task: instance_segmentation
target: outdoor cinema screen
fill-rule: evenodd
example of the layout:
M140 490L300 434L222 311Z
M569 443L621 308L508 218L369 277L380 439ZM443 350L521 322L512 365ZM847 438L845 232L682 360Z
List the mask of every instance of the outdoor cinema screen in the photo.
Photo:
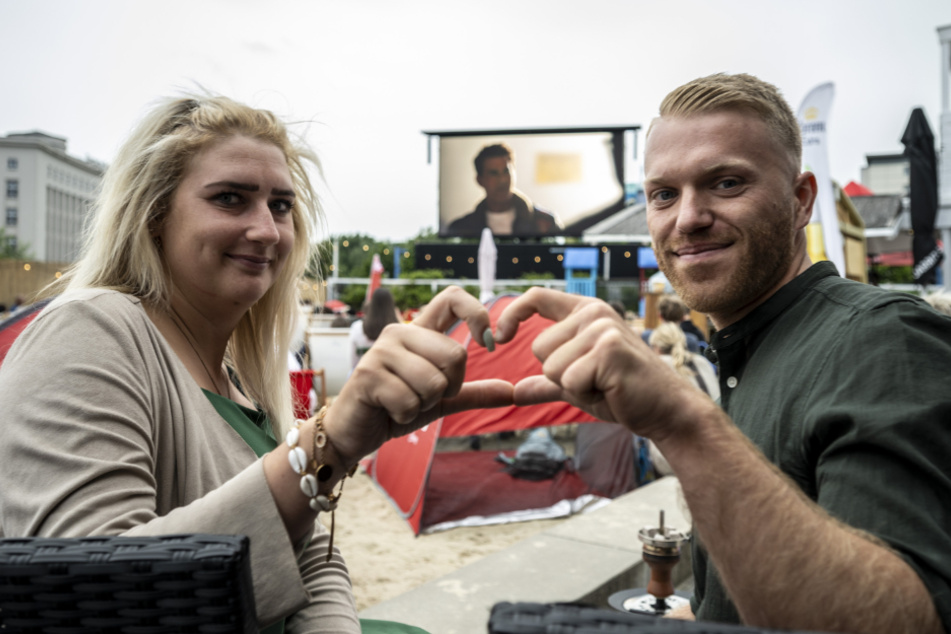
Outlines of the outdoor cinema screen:
M637 130L638 126L619 127L480 131L423 132L439 138L439 237L479 237L484 226L490 226L494 234L501 237L580 236L583 230L624 207L625 131ZM477 174L476 159L484 149L481 175Z

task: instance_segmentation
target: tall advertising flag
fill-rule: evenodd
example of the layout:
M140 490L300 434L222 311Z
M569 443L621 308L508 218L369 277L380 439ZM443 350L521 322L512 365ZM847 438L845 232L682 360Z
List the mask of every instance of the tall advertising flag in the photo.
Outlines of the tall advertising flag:
M919 284L934 284L936 280L936 271L943 258L943 251L934 238L935 220L938 209L937 158L933 135L922 108L914 108L901 141L905 147L904 154L909 160L910 210L913 233L913 242L912 246L914 263L913 272L915 282Z
M834 190L830 174L828 156L827 127L834 94L834 84L830 82L818 86L808 93L802 102L797 115L802 135L803 151L803 169L815 174L818 190L811 221L807 229L810 258L814 261L826 259L833 263L841 275L845 275L844 247L835 202Z
M384 270L379 254L375 253L372 258L370 273L370 279L365 299L364 301L368 303L376 289L380 287L382 277Z

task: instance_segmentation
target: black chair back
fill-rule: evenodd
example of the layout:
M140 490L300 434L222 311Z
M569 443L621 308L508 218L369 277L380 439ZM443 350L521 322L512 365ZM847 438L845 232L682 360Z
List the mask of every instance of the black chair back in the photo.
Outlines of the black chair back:
M157 634L198 633L247 634L258 633L251 580L248 537L190 534L153 537L9 538L0 540L0 628L4 633L83 634Z

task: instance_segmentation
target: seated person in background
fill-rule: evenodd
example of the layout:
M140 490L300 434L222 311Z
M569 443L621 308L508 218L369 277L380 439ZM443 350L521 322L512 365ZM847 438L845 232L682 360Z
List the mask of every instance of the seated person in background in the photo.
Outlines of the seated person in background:
M618 314L622 319L627 320L626 310L622 302L618 300L613 300L608 303Z
M22 309L25 303L25 298L21 295L17 295L14 300L9 310L10 315L14 314L21 309Z
M716 374L710 363L700 355L688 351L686 334L674 323L663 323L650 333L649 343L652 349L679 375L685 378L698 389L709 395L714 400L720 399L720 390ZM671 468L654 443L649 442L650 454L656 472L659 476L672 474Z
M506 144L496 144L484 147L474 160L478 184L486 191L486 196L472 212L453 221L448 228L448 235L455 237L479 237L485 227L489 227L494 235L501 236L509 235L528 236L558 235L562 229L561 223L555 215L535 207L529 198L514 188L515 176L513 151Z
M0 369L0 399L5 413L0 438L0 537L176 534L181 532L249 535L254 598L260 626L270 631L361 633L346 565L317 514L335 509L343 480L361 459L391 437L410 432L454 410L512 404L512 385L498 380L464 383L465 357L460 345L441 333L459 318L467 320L479 343L490 322L484 306L462 289L450 288L437 295L415 324L388 328L361 361L331 407L306 421L294 421L287 359L298 307L298 284L313 253L321 211L305 165L313 154L293 144L284 125L271 112L253 109L221 96L163 100L136 128L105 173L80 259L51 289L57 296L17 339ZM388 623L372 632L421 631Z
M818 189L814 174L802 170L802 141L796 116L776 87L752 76L718 74L691 81L668 94L646 135L644 162L647 222L660 269L690 308L709 315L716 329L706 355L717 360L721 397L719 405L687 383L673 381L674 371L600 300L534 287L508 305L495 323L499 346L511 341L520 323L535 313L556 322L536 338L531 350L542 361L543 375L524 378L514 386L517 405L562 399L655 442L678 478L693 521L694 596L682 617L770 628L874 634L951 634L951 407L951 320L916 297L841 278L831 262L810 262L805 233Z
M391 292L386 287L379 287L374 291L372 296L364 307L364 315L362 319L355 320L350 326L349 337L351 368L355 368L360 359L370 348L386 326L401 321Z
M685 320L689 315L689 309L677 295L667 294L660 298L658 305L658 314L662 323L671 323L682 329L685 333L688 351L695 353L700 352L702 348L706 346L706 341L689 329L697 330L693 323ZM648 344L652 330L648 329L642 332L642 339Z

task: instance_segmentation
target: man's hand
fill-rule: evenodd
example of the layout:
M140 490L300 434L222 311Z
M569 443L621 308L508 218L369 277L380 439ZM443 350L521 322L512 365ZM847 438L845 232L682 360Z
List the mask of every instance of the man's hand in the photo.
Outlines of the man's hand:
M516 334L519 323L536 313L556 322L534 340L532 351L542 363L543 375L524 378L515 385L515 404L522 405L557 400L565 400L602 420L621 423L639 435L655 439L674 432L674 427L682 423L681 412L687 402L709 400L680 377L650 349L610 306L596 299L535 287L511 303L498 318L495 337L501 344L510 341Z

